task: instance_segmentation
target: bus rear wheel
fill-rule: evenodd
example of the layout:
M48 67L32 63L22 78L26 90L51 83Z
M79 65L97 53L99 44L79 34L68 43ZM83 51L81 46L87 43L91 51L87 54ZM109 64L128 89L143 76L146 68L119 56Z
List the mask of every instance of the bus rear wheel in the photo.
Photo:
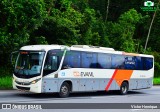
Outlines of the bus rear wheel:
M70 85L66 82L64 82L61 86L59 94L60 97L63 98L68 97L70 93Z
M126 95L128 92L129 87L127 82L123 82L121 85L120 90L121 95Z

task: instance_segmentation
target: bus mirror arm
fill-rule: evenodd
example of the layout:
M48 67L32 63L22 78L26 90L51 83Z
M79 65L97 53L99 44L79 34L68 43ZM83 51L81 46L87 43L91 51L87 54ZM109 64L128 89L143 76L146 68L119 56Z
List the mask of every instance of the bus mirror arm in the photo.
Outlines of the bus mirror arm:
M12 56L20 51L16 51L12 52L10 56L11 58L10 57L11 65L14 66L13 58L14 57Z

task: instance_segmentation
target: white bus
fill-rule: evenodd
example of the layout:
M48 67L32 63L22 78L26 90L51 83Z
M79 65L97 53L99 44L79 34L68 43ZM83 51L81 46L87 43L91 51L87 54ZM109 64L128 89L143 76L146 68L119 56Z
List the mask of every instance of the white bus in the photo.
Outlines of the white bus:
M114 49L110 48L82 45L74 45L70 47L62 45L31 45L29 46L24 46L19 50L19 54L16 61L15 69L13 75L13 88L15 89L28 91L36 93L59 93L59 97L68 97L71 92L82 92L97 91L120 90L121 95L127 94L128 90L151 88L153 84L154 66L154 57L151 55L138 54L132 53L128 53L121 51L115 51Z

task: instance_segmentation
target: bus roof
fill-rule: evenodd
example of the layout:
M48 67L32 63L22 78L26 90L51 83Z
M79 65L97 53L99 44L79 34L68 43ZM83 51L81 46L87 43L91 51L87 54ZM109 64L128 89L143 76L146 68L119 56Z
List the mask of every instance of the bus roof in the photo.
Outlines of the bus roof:
M82 51L95 52L107 53L116 54L126 55L135 56L150 57L154 58L153 57L152 55L141 54L135 53L129 53L122 51L116 51L112 48L111 48L96 46L80 45L72 45L71 47L63 45L57 45L53 44L55 45L30 45L21 47L20 50L24 50L37 51L46 51L46 52L52 49L64 49L66 48L70 50Z

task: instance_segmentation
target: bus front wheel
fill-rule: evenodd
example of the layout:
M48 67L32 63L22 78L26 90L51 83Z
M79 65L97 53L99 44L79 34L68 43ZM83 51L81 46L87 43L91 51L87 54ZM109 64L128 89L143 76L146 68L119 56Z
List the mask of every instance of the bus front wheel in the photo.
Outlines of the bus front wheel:
M121 95L126 95L128 93L128 89L129 87L127 82L123 82L121 85L120 90Z
M61 85L59 95L62 99L63 98L68 97L70 93L70 87L68 83L66 82L65 82Z

